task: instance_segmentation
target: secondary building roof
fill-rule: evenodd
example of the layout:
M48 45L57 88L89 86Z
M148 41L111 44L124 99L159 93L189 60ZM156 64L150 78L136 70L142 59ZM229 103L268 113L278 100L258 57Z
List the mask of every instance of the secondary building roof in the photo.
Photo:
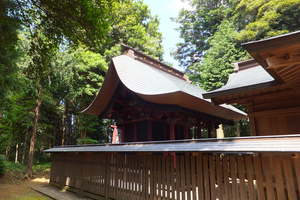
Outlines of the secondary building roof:
M164 64L126 46L127 50L126 54L115 57L112 59L112 63L108 71L103 85L100 91L94 100L83 112L85 113L99 115L103 114L106 110L116 90L119 83L121 83L132 92L139 96L144 100L152 103L161 104L174 105L221 118L229 120L237 120L246 116L246 114L233 106L225 105L218 106L211 103L210 99L204 99L202 95L205 91L189 82L182 72L180 72L169 67Z
M300 31L282 35L261 40L249 42L242 45L255 60L246 61L235 64L237 67L234 73L230 75L229 79L226 85L216 90L205 93L203 96L210 99L213 98L214 102L220 103L225 102L232 102L232 99L241 98L241 94L244 98L247 95L257 95L259 93L282 90L299 86L300 80L300 71L299 67L300 63ZM239 94L239 97L235 96Z
M228 82L224 86L220 88L204 94L204 97L212 98L216 96L227 94L232 94L241 91L246 91L260 88L264 88L275 84L276 82L275 80L263 67L253 60L250 61L254 62L251 67L246 67L243 69L240 67L233 73L229 75L229 77ZM242 65L245 62L239 62L241 63L237 63L234 65L238 66Z

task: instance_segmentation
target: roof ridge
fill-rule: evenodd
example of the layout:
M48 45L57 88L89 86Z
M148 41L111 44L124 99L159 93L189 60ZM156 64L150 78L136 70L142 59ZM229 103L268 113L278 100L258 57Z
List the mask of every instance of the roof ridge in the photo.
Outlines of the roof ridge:
M184 73L176 69L175 69L168 65L156 59L149 56L138 50L134 49L134 48L124 44L121 44L123 54L131 57L135 59L145 63L155 68L168 73L174 76L183 80L188 81L188 77L186 77Z
M233 63L234 67L234 72L238 72L243 70L255 67L260 66L258 62L256 60L252 59L248 59L248 60L241 61Z

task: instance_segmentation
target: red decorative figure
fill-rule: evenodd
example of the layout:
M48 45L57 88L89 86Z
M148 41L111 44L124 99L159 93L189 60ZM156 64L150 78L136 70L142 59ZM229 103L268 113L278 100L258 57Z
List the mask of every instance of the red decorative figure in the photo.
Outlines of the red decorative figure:
M116 125L111 125L111 126L114 130L113 131L112 144L114 144L119 143L118 130Z

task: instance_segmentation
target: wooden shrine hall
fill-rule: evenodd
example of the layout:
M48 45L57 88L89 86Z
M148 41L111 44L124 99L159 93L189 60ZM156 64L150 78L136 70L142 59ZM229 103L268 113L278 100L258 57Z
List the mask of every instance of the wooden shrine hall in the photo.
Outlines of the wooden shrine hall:
M52 154L53 159L50 178L50 184L62 187L93 199L136 200L294 200L300 199L300 68L300 31L284 35L243 44L253 59L234 64L235 72L231 74L226 85L214 91L206 92L191 84L183 74L129 47L124 46L124 54L113 58L102 88L92 103L83 112L106 118L114 119L121 132L121 144L78 145L54 147L45 151ZM224 103L238 103L246 106L251 126L252 137L216 138L216 128L221 124L232 124L232 122L246 117L245 113Z
M233 121L245 118L246 114L232 106L226 105L217 106L211 103L210 100L203 99L202 95L205 91L191 84L182 72L176 70L146 55L127 46L123 46L124 54L113 58L102 88L92 103L83 112L88 114L99 115L103 118L115 119L121 133L120 142L126 142L149 141L173 140L188 139L205 137L216 137L216 128L221 124L232 124Z

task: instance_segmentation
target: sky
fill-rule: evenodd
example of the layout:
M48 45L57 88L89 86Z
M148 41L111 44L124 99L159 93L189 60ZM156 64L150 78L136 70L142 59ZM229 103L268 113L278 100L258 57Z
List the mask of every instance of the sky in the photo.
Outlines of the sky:
M144 2L148 5L151 10L151 13L158 16L160 20L160 32L162 32L163 38L162 44L164 49L164 60L168 62L169 63L173 64L173 67L178 68L176 69L182 70L182 68L180 68L178 62L169 54L172 52L176 49L176 44L180 41L179 32L179 31L175 29L178 27L178 24L172 21L171 18L176 18L182 8L188 9L190 7L188 3L181 0L144 0Z

